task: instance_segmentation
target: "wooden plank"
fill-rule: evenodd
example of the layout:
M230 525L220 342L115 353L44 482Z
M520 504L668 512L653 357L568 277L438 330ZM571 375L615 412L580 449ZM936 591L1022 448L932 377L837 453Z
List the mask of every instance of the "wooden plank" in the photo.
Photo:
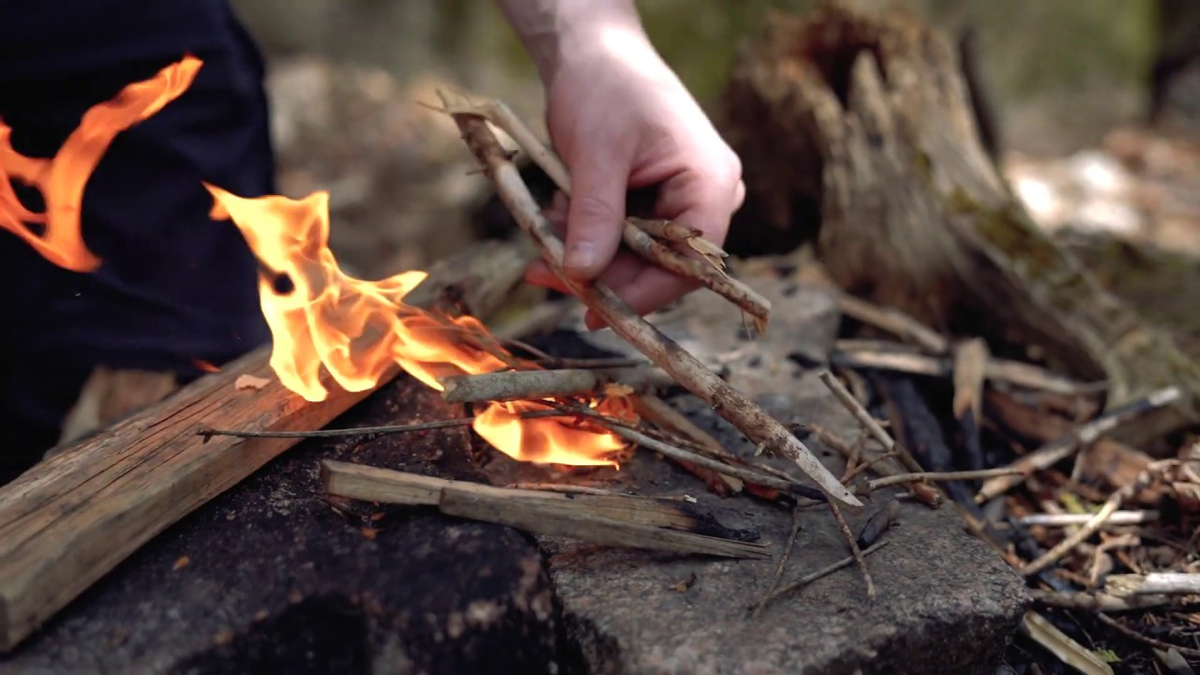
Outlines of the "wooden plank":
M531 533L573 538L601 544L692 554L702 554L739 558L766 558L770 556L766 545L727 538L731 531L696 512L687 503L627 495L592 495L497 487L462 481L453 481L404 472L335 461L323 461L322 482L329 493L341 497L384 503L427 506L436 505L444 514L511 526Z
M129 419L37 465L10 484L0 487L0 651L11 651L33 631L146 542L178 520L247 477L302 439L213 437L207 441L196 432L203 427L252 431L295 431L319 429L372 392L347 393L322 371L322 383L330 393L324 402L310 403L282 387L269 367L270 347L265 346L228 365L220 372L202 378ZM481 320L494 311L523 268L528 253L511 244L470 246L456 259L461 265L439 265L422 285L432 289L452 289ZM237 390L234 382L244 373L269 381L264 388ZM380 387L400 372L396 368L379 381ZM491 264L469 263L487 258Z
M34 630L150 539L192 511L245 478L301 439L212 437L208 442L196 433L201 426L268 431L319 429L371 392L347 393L328 378L329 398L312 404L284 389L268 366L269 348L262 348L241 358L218 373L205 376L166 399L105 432L38 465L0 490L0 650L11 651ZM235 380L244 373L270 380L262 389L235 389Z

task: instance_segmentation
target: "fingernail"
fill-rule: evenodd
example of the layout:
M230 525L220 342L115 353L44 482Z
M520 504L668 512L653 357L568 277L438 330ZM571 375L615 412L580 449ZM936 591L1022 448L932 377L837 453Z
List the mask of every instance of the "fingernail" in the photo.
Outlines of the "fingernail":
M596 247L592 242L583 241L571 244L566 250L564 256L564 266L570 270L585 271L590 271L598 264L598 255Z

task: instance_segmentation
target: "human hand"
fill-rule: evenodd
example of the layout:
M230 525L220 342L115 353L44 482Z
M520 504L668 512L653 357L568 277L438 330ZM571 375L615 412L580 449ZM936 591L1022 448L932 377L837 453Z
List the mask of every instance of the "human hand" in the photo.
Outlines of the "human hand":
M658 55L636 22L587 23L561 35L559 54L552 67L542 71L547 93L547 121L553 144L571 172L572 197L566 210L564 273L580 283L596 280L610 287L639 314L647 314L678 299L696 287L695 283L647 263L631 253L617 252L626 211L626 190L654 186L658 191L654 217L671 219L702 231L704 237L719 245L724 242L732 215L745 199L739 161L682 83ZM565 284L540 261L526 275L531 282L567 291ZM593 329L603 325L599 318L589 313L586 324Z

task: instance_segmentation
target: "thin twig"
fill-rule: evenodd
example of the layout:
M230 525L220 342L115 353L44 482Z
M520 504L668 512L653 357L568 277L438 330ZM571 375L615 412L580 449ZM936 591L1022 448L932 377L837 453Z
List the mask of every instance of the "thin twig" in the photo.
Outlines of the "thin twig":
M883 446L885 451L896 451L901 462L908 470L914 473L925 471L899 442L890 436L883 428L831 372L826 370L819 374L820 379L833 394L838 401L847 409L872 437Z
M755 484L780 490L816 501L826 501L826 495L819 490L801 484L792 480L781 479L750 468L727 464L697 453L686 450L657 439L616 420L588 408L576 405L550 404L560 411L589 418L624 439L668 457L705 467L720 473L727 474Z
M1037 573L1054 563L1102 528L1109 516L1118 509L1122 500L1122 492L1117 492L1112 495L1089 521L1078 530L1068 536L1040 557L1022 567L1020 571L1022 575L1029 576Z
M830 500L828 504L841 532L845 538L864 580L868 598L874 598L876 594L876 589L871 576L863 553L857 543L857 539L846 522L837 504Z
M215 436L226 436L242 438L317 438L388 434L440 429L471 425L476 420L475 416L400 425L388 425L341 429L328 429L297 431L278 431L222 430L202 427L195 433L208 439ZM519 417L526 419L554 417L564 417L563 413L555 410L539 410L520 413Z
M898 457L898 454L894 450L872 458L864 463L860 464L849 470L842 476L842 482L845 484L852 480L860 474L872 468L881 462Z
M1115 619L1099 612L1096 617L1102 622L1129 638L1161 650L1175 650L1182 656L1194 659L1200 658L1200 649L1191 648L1169 643L1147 636L1128 627Z
M519 482L503 486L512 489L542 491L575 494L604 495L604 496L618 494L611 490L581 485L539 482Z
M935 481L947 481L984 479L1004 475L1009 475L1020 471L1009 467L1004 468L947 472L923 472L898 474L868 481L872 491L886 487L920 480Z
M801 510L798 505L792 508L792 522L790 532L771 582L762 598L752 609L751 618L756 617L774 594L780 582L792 552L800 530Z
M765 599L764 605L779 598L802 588L833 573L856 563L856 557L852 555L813 572L779 589L771 596ZM890 543L887 539L860 551L863 558L872 554Z

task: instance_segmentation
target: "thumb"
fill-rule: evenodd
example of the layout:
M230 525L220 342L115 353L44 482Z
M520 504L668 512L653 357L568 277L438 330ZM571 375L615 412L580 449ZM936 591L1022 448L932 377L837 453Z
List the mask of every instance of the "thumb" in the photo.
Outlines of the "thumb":
M632 154L611 146L597 147L594 151L581 153L583 159L574 162L570 169L572 177L572 196L569 207L563 269L568 276L578 280L592 280L608 267L619 247L625 211L625 197Z

